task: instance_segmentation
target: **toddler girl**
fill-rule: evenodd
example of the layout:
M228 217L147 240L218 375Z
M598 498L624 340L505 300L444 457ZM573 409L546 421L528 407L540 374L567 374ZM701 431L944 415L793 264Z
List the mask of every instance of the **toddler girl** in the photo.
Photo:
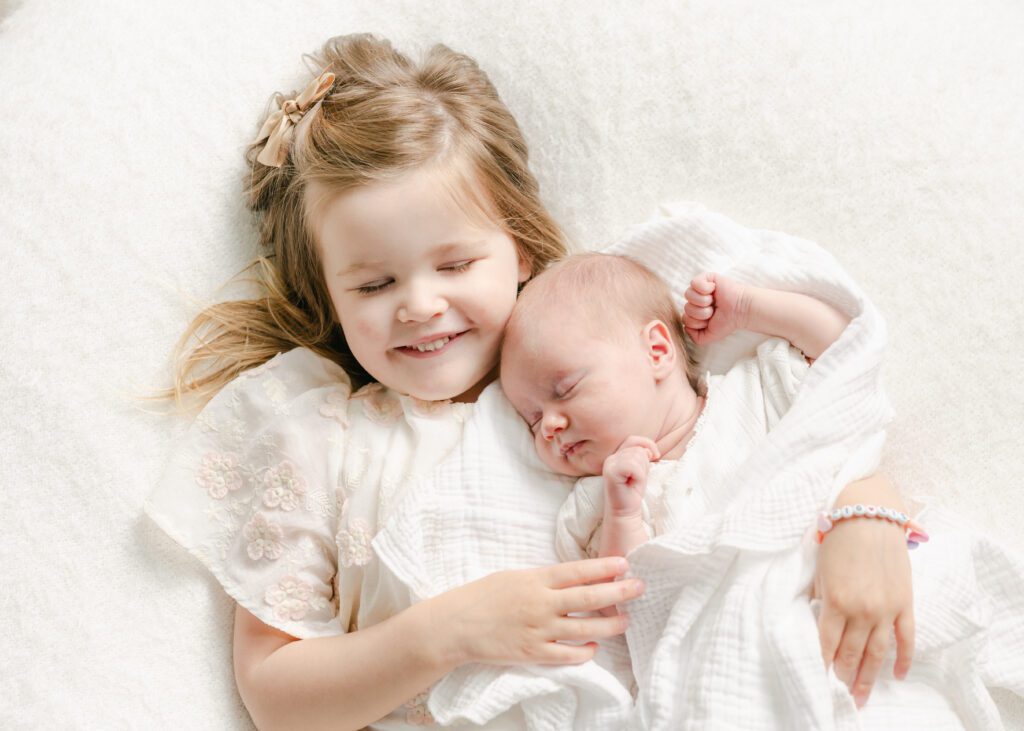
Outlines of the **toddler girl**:
M417 65L379 38L361 35L330 39L314 57L317 75L301 93L279 102L248 151L247 203L258 216L263 255L253 263L261 293L255 299L217 304L201 313L183 337L175 398L193 397L205 406L169 461L165 477L146 504L148 514L207 567L237 604L234 634L235 673L240 695L258 727L317 728L402 728L430 721L423 694L432 683L462 664L580 663L594 657L597 641L623 632L622 617L570 617L628 601L643 592L639 581L613 581L628 569L623 558L598 559L493 574L417 605L377 558L371 541L403 489L443 459L459 438L477 395L497 374L499 346L520 285L566 251L562 234L541 203L520 129L483 72L471 59L438 45ZM516 708L496 720L494 728L522 725ZM878 545L876 536L850 534L853 545Z
M268 254L258 262L266 293L258 299L215 306L199 317L190 330L201 342L184 364L182 393L214 395L174 454L163 481L146 505L151 518L205 563L236 602L235 667L239 690L257 726L311 728L401 727L429 720L420 692L461 663L579 663L593 656L594 644L568 645L555 640L594 641L623 630L617 619L574 622L565 615L631 599L641 591L640 582L610 583L627 568L620 558L495 575L417 607L375 558L370 541L405 485L440 460L453 445L480 389L494 378L503 330L521 283L565 251L561 234L540 202L520 131L475 62L439 46L417 67L382 40L355 35L328 41L315 61L325 70L297 99L284 101L251 148L250 206L262 214L260 236Z

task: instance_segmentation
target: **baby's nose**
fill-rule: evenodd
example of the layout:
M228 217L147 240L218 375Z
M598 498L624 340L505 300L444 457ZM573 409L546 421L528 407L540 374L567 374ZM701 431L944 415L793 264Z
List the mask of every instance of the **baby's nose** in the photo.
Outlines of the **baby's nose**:
M565 420L555 415L548 415L544 417L542 424L542 434L544 439L549 442L553 442L557 433L564 430L565 426Z

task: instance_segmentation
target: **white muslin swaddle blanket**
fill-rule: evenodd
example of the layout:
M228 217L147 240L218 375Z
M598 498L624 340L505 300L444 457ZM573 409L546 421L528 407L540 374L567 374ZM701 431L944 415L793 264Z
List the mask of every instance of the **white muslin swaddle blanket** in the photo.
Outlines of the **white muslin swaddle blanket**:
M633 229L606 251L632 256L663 276L680 299L692 275L711 270L754 284L802 292L832 304L853 318L841 336L807 371L787 413L728 477L715 487L717 510L684 527L656 537L630 554L631 573L644 579L647 593L629 605L630 625L626 635L636 688L622 679L626 660L621 642L609 642L600 661L561 667L464 666L433 686L428 708L441 725L466 720L481 724L519 703L529 729L712 729L1000 728L1000 719L985 686L998 685L1024 694L1024 568L1019 558L964 530L935 508L921 516L933 540L913 555L917 633L915 664L906 682L882 676L867 707L858 712L845 686L822 666L810 589L816 550L808 532L816 511L828 506L845 484L875 472L892 412L880 380L885 321L837 262L816 244L780 233L747 229L722 216L690 206L665 208L665 215ZM484 392L458 446L433 474L405 494L372 546L417 599L427 598L497 570L554 563L555 518L573 482L545 471L535 455L530 434L495 383ZM760 338L738 333L707 348L701 366L712 373L724 373L737 359L751 355Z

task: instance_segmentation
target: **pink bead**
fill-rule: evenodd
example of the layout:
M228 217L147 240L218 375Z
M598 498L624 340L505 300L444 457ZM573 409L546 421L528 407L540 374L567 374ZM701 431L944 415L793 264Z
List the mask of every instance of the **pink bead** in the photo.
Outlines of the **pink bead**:
M822 532L828 532L832 527L833 524L827 513L819 513L817 519L817 529Z

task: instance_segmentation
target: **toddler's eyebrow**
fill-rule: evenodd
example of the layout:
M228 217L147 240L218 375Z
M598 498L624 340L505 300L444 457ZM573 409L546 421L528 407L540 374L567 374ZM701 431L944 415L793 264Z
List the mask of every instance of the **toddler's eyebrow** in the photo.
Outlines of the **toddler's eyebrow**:
M468 255L474 255L481 249L486 242L482 240L474 241L456 241L443 243L433 248L428 254L435 256L442 257L457 253ZM372 260L370 261L358 261L338 271L335 276L347 276L365 270L378 269L387 264L387 260Z

